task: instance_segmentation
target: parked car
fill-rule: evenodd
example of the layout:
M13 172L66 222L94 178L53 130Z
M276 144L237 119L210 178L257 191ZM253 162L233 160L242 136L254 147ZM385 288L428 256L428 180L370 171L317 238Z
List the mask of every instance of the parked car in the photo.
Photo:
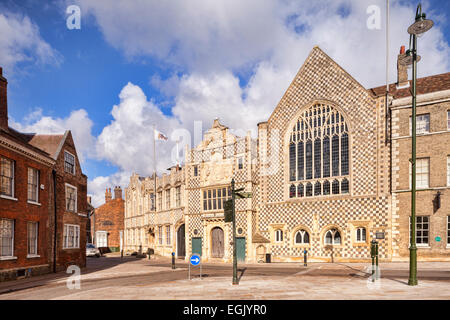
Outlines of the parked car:
M100 250L93 244L88 243L86 246L86 256L93 256L97 257L97 258L101 256Z

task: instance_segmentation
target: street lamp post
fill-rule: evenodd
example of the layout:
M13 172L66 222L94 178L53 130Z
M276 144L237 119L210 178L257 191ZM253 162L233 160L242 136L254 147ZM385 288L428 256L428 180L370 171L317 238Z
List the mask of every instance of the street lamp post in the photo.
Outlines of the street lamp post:
M235 208L235 181L233 177L231 184L232 194L232 223L233 243L233 275L232 284L235 285L240 284L238 283L237 274L237 264L236 243L236 228L235 219L236 215Z
M411 232L410 243L410 268L408 285L414 286L418 284L417 277L417 257L416 234L416 163L416 91L417 69L417 62L421 59L417 54L417 37L432 28L434 21L426 19L426 15L422 12L421 3L417 7L415 21L408 29L408 33L410 34L410 47L406 52L404 58L399 62L404 65L412 65L412 88L411 92L412 98L412 117L411 121L412 125L412 152L411 163L412 171L411 194L411 213L410 228Z

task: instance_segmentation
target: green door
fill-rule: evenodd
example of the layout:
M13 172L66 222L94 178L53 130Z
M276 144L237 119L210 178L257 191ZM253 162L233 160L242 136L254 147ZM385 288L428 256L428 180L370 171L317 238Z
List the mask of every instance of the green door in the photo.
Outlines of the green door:
M193 237L192 240L192 254L199 254L201 257L202 253L202 238L198 237Z
M236 250L237 260L240 261L245 261L246 242L245 237L237 237L236 240Z

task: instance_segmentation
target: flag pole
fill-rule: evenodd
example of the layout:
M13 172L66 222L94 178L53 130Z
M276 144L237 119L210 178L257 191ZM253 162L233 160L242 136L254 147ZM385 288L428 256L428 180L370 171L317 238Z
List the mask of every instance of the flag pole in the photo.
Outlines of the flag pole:
M179 140L177 140L176 143L176 163L178 167L179 165Z
M156 187L157 189L156 182L156 136L155 138L156 132L156 126L154 123L153 128L153 144L154 162L154 196L155 210L156 212L157 198L156 200L157 192Z

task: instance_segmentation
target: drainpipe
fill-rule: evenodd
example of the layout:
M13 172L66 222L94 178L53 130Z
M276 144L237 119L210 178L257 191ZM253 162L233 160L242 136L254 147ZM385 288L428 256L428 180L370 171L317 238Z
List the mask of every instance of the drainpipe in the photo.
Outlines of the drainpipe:
M56 273L56 268L57 248L57 208L56 193L57 195L56 188L56 171L52 170L53 185L53 189L54 209L54 230L53 257L53 272Z

